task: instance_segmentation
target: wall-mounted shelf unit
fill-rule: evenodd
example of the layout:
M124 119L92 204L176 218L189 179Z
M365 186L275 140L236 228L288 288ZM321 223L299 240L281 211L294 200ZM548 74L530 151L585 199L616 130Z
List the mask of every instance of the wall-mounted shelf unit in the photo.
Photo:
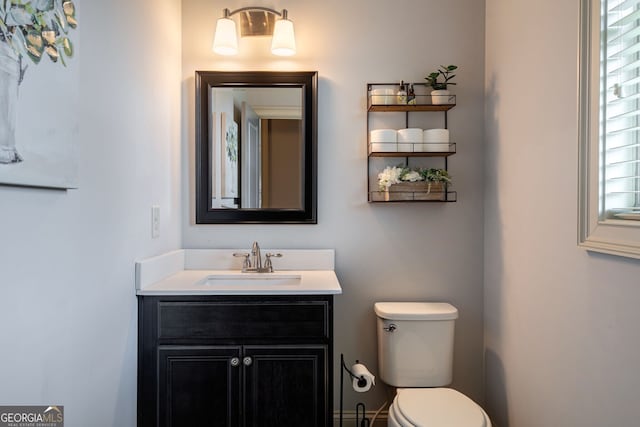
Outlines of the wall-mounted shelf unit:
M367 163L368 183L368 202L373 203L410 202L434 202L439 203L457 201L457 193L444 186L430 185L426 182L397 184L386 191L378 190L377 175L385 166L410 166L411 162L420 162L424 159L434 158L442 160L438 167L448 171L448 158L456 153L456 143L448 142L405 141L378 140L371 142L371 131L388 127L390 121L397 123L393 128L400 127L404 118L404 128L410 128L413 113L427 113L434 112L443 114L444 126L440 129L448 129L448 111L456 106L456 95L449 95L444 99L435 104L423 83L412 83L416 89L415 98L406 104L396 95L399 88L398 83L367 83L367 139L368 159ZM398 165L398 159L403 159L402 165ZM377 126L379 122L385 123L382 127ZM424 165L432 168L436 165Z

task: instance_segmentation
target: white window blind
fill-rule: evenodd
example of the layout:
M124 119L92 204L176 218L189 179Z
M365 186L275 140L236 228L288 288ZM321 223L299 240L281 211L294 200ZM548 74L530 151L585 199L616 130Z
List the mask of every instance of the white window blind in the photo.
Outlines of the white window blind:
M600 208L601 218L625 219L636 214L640 217L640 0L601 0L601 31L600 62L601 66L600 109Z
M579 179L578 244L587 250L640 259L640 45L640 0L580 0L580 34L579 125L578 129L579 145Z

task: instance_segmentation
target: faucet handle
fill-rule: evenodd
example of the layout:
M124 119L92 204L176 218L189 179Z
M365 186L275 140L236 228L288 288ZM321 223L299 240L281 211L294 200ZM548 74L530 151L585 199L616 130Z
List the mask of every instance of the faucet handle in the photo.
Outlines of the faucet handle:
M268 253L267 252L266 257L271 258L271 257L278 258L283 257L282 253Z
M233 253L234 258L235 257L244 257L243 263L242 270L245 271L250 268L251 268L250 254L248 253Z
M272 257L279 258L283 256L281 253L268 253L265 255L266 259L265 263L265 267L269 272L273 272L273 267L271 259Z

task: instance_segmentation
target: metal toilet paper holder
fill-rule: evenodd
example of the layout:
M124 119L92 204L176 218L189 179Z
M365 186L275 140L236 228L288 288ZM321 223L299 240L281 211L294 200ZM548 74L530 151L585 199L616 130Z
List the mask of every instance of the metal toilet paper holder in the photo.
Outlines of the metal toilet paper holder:
M343 354L341 354L340 390L340 413L339 426L343 427L343 393L344 385L343 387L344 374L345 370L349 375L351 379L357 379L360 387L366 386L366 380L364 376L357 376L349 369L345 363ZM356 405L356 427L370 427L370 420L366 416L366 409L364 403L358 402ZM360 363L357 359L355 363ZM360 418L360 413L361 411L362 418Z

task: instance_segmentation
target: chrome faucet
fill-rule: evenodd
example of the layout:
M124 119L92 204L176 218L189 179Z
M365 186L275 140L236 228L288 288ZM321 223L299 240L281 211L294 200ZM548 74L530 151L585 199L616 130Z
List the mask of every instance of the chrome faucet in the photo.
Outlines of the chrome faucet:
M279 258L283 256L281 253L267 253L265 256L265 262L263 268L261 253L259 245L257 241L254 240L250 253L234 253L233 257L240 257L244 258L243 262L242 271L244 273L273 273L273 267L271 258L274 257Z
M251 258L252 264L256 271L261 271L262 269L262 262L260 249L259 245L257 241L254 241L252 245L251 254Z

